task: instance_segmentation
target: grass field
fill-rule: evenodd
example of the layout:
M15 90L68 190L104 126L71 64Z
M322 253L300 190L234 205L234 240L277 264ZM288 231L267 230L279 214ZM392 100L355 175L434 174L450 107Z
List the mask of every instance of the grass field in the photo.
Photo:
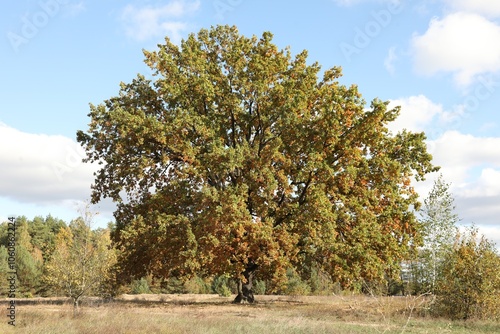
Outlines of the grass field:
M282 333L290 334L299 333L500 333L500 322L453 322L443 319L435 319L421 315L425 308L425 302L422 298L406 297L332 296L310 297L268 296L258 296L256 304L232 305L231 299L212 295L124 295L109 303L102 303L96 300L87 300L78 315L74 316L72 306L57 299L42 299L18 300L16 304L16 327L8 326L7 310L8 300L3 300L2 305L5 314L0 325L0 333L35 333L39 334L58 333L94 333L98 334L141 333Z

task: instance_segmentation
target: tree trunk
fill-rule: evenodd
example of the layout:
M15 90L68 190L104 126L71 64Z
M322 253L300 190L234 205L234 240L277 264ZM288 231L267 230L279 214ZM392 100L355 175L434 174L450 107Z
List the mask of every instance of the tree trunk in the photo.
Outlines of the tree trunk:
M79 313L79 297L75 297L77 298L73 298L73 316L76 317Z
M238 280L238 294L234 299L233 303L243 303L247 302L252 304L255 300L252 289L253 287L253 280L255 272L258 268L258 265L252 262L249 262L244 272L242 273L245 279L245 283L240 277Z

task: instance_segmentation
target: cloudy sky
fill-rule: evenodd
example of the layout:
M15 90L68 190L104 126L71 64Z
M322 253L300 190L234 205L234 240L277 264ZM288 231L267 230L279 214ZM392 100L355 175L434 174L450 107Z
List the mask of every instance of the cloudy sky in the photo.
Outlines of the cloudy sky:
M282 48L289 46L294 54L307 48L310 61L317 61L325 68L341 65L344 75L341 82L347 86L355 82L368 102L376 97L402 106L402 116L391 126L393 130L405 128L428 133L428 147L451 189L463 225L475 223L491 239L500 244L500 13L500 1L482 0L414 0L410 1L356 0L276 1L252 0L120 0L19 0L4 2L0 16L0 72L2 79L0 93L0 219L15 214L29 217L52 215L69 221L78 215L77 204L88 199L95 167L80 162L84 154L75 139L76 130L87 128L89 103L97 104L118 93L120 81L129 82L139 73L149 74L143 62L142 49L152 50L167 36L177 43L190 33L219 24L237 25L242 34L260 36L265 30L274 33L276 44ZM112 219L112 203L102 203L95 209L102 213L96 224L104 224ZM427 181L416 186L424 198L437 175L430 175Z

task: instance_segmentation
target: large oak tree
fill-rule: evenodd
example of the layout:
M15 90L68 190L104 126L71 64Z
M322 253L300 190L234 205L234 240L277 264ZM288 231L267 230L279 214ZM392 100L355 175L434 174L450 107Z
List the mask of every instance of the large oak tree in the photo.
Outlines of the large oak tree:
M399 115L399 108L387 109L387 103L375 99L368 108L356 86L347 87L339 84L340 69L335 67L322 72L318 63L308 64L306 50L293 57L289 49L280 50L272 42L272 33L264 33L261 38L241 36L235 27L219 26L191 35L177 46L168 39L154 52L144 51L146 64L153 70L152 80L140 75L129 84L122 83L119 95L91 107L89 130L77 132L78 141L85 147L88 156L85 161L101 163L93 188L93 203L110 196L117 203L115 240L120 251L121 268L127 277L139 277L149 274L159 277L230 274L240 280L238 300L253 300L251 280L255 273L279 286L285 280L287 268L293 268L305 278L313 268L319 268L345 286L362 279L376 279L396 268L419 238L419 228L412 209L419 202L411 184L412 178L419 180L435 169L426 150L424 134L404 131L393 135L386 126Z

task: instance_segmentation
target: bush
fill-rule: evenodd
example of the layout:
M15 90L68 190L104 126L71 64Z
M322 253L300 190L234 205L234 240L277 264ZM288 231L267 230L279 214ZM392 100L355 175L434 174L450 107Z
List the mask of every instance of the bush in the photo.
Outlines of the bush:
M308 283L303 281L299 275L292 269L288 269L287 272L287 277L288 281L286 286L286 290L283 292L287 295L297 296L302 295L309 295L311 292L311 287L307 284Z
M211 283L201 277L197 276L195 276L184 283L185 292L187 293L194 294L209 294L212 292Z
M171 277L161 282L161 291L162 293L171 294L182 294L186 292L183 281L177 278L173 277Z
M253 286L253 291L255 295L265 295L266 293L266 282L262 280L255 280Z
M212 282L212 288L213 292L218 294L220 296L227 297L231 296L232 292L229 286L229 277L226 275L222 275L214 278Z
M144 277L140 279L132 281L130 288L131 290L131 294L147 294L151 293L147 279Z
M434 313L439 316L444 316L453 319L500 319L500 258L496 251L495 246L483 237L479 238L477 228L471 228L463 235L458 235L454 247L445 258L438 279L436 292L438 296L434 308Z
M311 275L309 280L309 284L312 294L317 295L327 295L332 293L333 287L333 283L329 275L317 268L313 268L311 271Z

